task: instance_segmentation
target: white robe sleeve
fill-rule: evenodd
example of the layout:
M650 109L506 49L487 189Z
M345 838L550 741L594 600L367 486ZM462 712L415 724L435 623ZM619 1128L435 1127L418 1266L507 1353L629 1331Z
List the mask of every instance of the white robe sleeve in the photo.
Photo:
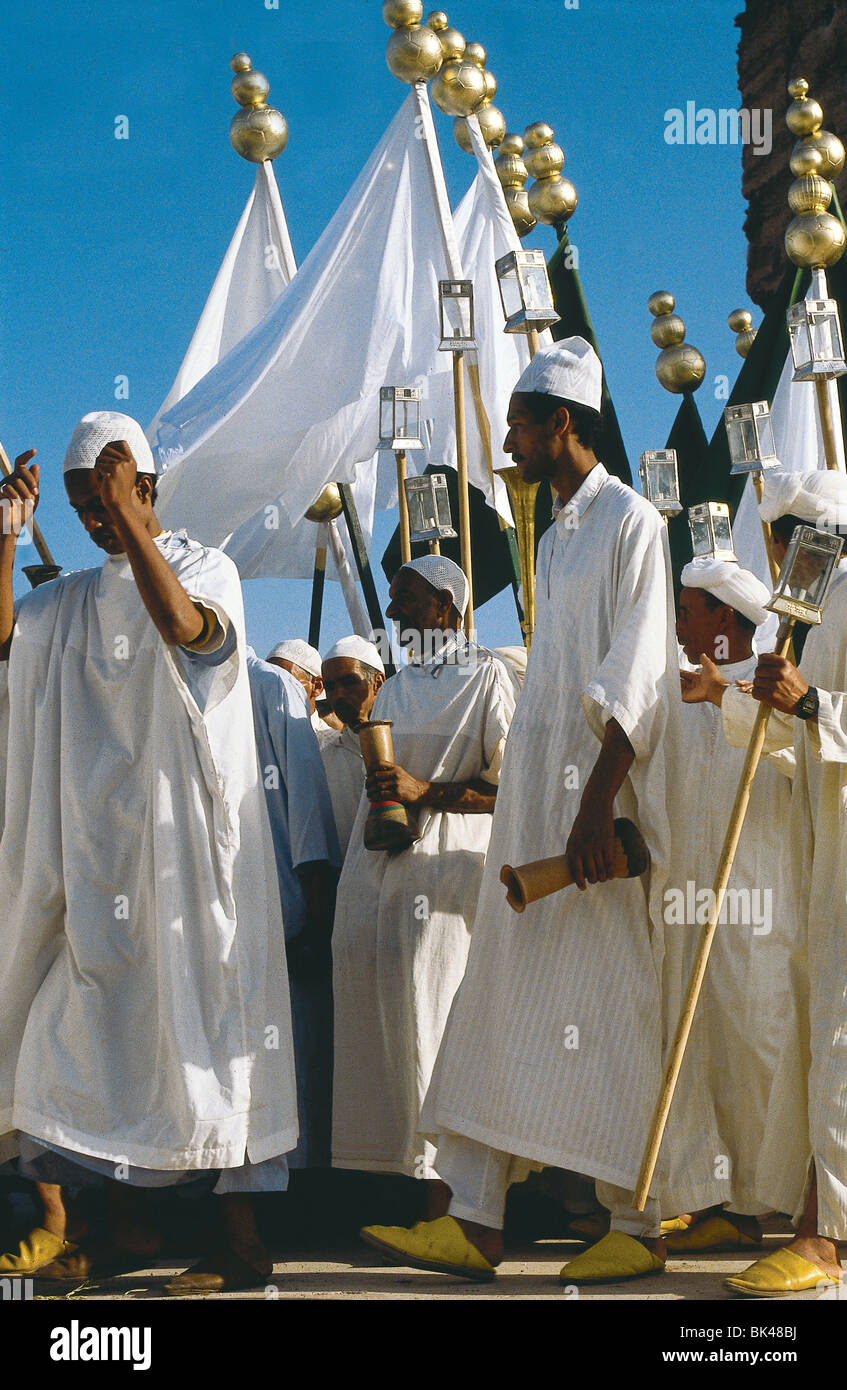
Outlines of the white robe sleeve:
M747 748L760 703L749 694L730 685L724 692L720 708L725 738L732 747ZM795 717L772 709L767 725L763 752L769 762L786 777L793 778L796 764L794 749Z
M495 659L493 663L495 674L488 695L483 735L484 753L486 765L480 773L480 779L493 785L498 785L507 735L514 714L516 703L514 684L509 674Z
M840 692L829 692L818 688L819 706L817 721L811 720L805 721L805 726L812 749L818 761L830 763L847 763L847 694Z

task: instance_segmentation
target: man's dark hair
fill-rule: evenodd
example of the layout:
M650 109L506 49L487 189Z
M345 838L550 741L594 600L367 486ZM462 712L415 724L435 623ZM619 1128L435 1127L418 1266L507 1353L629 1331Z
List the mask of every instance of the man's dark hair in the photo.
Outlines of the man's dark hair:
M787 545L790 543L794 530L799 526L814 527L815 523L793 514L788 513L773 520L770 524L772 532ZM826 525L825 527L819 526L818 529L825 529L830 533L841 537L847 541L847 526L842 525L834 526Z
M756 630L757 624L748 618L742 613L724 600L717 597L708 591L702 589L704 601L708 610L713 613L718 607L726 606L731 608L741 633L752 638Z
M560 408L566 408L571 418L577 440L586 448L596 453L602 439L603 427L602 415L594 409L577 402L551 395L535 392L522 395L527 410L535 423L543 423Z

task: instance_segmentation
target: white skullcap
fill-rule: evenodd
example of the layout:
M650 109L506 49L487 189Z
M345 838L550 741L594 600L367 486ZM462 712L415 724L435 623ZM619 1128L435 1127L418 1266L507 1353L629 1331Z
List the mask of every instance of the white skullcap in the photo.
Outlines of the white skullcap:
M599 413L601 409L602 387L602 367L596 352L582 337L574 336L560 341L537 352L513 389L517 393L538 393L560 397L591 408Z
M377 647L358 635L352 635L343 638L336 642L323 658L324 663L337 658L344 658L357 660L374 669L384 674L384 665Z
M769 613L765 606L771 598L771 591L751 572L741 567L737 561L720 560L709 557L698 557L682 568L681 582L684 587L706 590L720 601L736 610L758 626L767 620Z
M759 508L762 520L769 522L787 514L792 514L813 525L831 529L847 523L847 476L836 470L798 470L764 469L763 474L763 496Z
M265 660L280 659L288 660L318 679L322 678L320 653L303 639L288 639L277 644Z
M127 415L110 411L96 411L85 415L75 427L64 458L63 473L76 469L93 470L98 456L108 444L122 440L128 444L136 463L138 473L155 475L157 471L150 446L139 423Z
M436 590L450 592L453 602L461 617L464 617L468 599L468 581L462 569L447 557L442 555L429 554L406 563L400 569L411 569L418 573Z

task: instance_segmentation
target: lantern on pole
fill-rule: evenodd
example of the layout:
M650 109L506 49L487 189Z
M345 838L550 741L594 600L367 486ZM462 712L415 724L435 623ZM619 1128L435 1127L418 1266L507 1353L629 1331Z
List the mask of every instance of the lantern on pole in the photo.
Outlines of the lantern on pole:
M474 628L469 495L463 364L464 351L475 350L473 286L469 280L441 280L439 284L439 296L440 350L452 352L459 503L459 524L461 565L469 585L468 603L464 621L465 632L471 637Z
M809 624L820 624L823 600L843 546L843 538L808 526L797 526L789 543L772 598L766 606L784 618L797 619Z
M844 348L837 303L834 299L801 300L787 310L787 322L794 370L793 381L829 380L847 374L847 364L844 359Z
M682 509L679 497L677 455L674 449L644 451L640 456L639 469L639 476L644 497L653 504L660 513L666 523L672 515L678 514Z
M693 558L707 558L729 561L738 561L734 550L728 504L719 502L708 502L688 507L688 518L692 541Z
M426 473L420 476L404 479L411 544L428 543L430 553L440 554L440 540L455 538L457 534L452 525L449 496L446 475L442 473Z
M752 473L757 502L761 504L763 489L763 470L780 465L775 446L769 407L767 400L725 407L724 417L731 462L731 474ZM774 557L770 524L762 520L762 530L771 579L775 583L779 568Z
M401 560L404 565L411 559L410 531L405 489L406 465L406 450L423 448L420 433L421 407L421 388L409 386L385 386L380 389L379 450L390 449L395 453L400 521Z
M560 317L555 309L544 255L541 251L520 250L509 252L494 262L505 319L505 333L536 333L559 321Z

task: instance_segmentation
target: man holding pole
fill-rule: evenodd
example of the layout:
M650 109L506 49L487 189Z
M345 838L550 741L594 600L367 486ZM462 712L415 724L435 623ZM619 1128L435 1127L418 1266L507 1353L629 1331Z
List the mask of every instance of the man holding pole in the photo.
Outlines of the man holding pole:
M602 368L590 344L574 336L536 354L511 397L505 446L525 481L549 481L557 494L554 524L541 539L537 568L537 622L523 691L509 738L466 974L454 1004L421 1119L421 1129L437 1141L436 1170L453 1191L448 1216L411 1229L367 1227L364 1237L398 1263L488 1280L501 1257L506 1188L535 1168L551 1164L596 1178L599 1198L612 1212L612 1231L562 1271L567 1283L614 1280L662 1271L659 1203L651 1198L646 1213L633 1210L631 1196L661 1068L660 984L661 898L669 836L664 748L680 712L667 542L662 522L650 504L608 474L594 453L600 426ZM499 869L565 850L576 885L531 904L520 918L506 905ZM648 881L612 879L614 808L636 821L653 857Z

